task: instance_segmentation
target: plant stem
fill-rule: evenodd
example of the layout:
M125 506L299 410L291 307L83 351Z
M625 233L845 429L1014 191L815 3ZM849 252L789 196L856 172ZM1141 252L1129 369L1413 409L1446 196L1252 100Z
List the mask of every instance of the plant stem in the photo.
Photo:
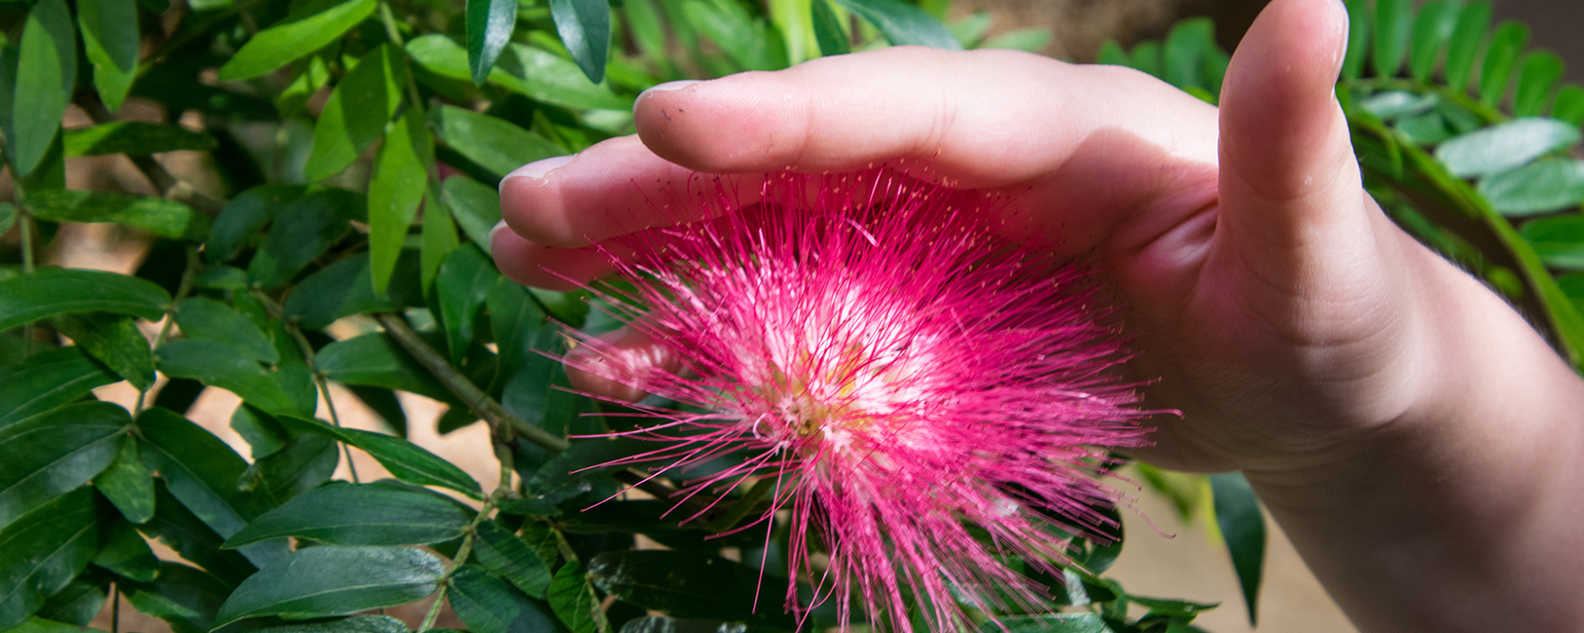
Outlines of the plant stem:
M374 315L376 319L393 339L444 386L503 437L509 437L505 432L524 438L547 450L558 452L566 450L570 445L566 439L552 434L512 414L453 367L449 361L425 342L400 315L386 313Z
M19 237L20 241L22 261L22 270L25 275L32 274L35 269L35 257L33 239L35 223L31 215L21 201L24 196L18 183L16 194L19 201L17 205ZM30 322L23 326L23 356L28 356L32 354L34 341L34 324Z
M208 196L189 183L175 176L150 156L127 155L135 166L159 193L160 197L188 205L212 217L218 214L225 204ZM113 116L92 91L87 91L75 101L96 124L113 120Z
M119 619L120 609L119 605L121 593L118 581L112 584L111 603L112 603L111 624L111 633L119 633Z
M288 332L297 343L303 355L304 360L312 374L317 388L325 403L332 425L339 429L343 427L334 402L328 381L317 366L314 357L315 353L311 344L307 339L305 334L294 324L289 322L284 326ZM341 446L351 480L355 483L360 483L360 478L348 445L343 442Z
M165 342L174 326L174 316L177 305L190 294L196 273L200 264L199 256L196 247L189 247L186 251L186 264L177 291L170 304L165 310L164 321L152 344L152 348L156 350ZM144 389L139 391L133 410L134 414L143 411L149 390Z

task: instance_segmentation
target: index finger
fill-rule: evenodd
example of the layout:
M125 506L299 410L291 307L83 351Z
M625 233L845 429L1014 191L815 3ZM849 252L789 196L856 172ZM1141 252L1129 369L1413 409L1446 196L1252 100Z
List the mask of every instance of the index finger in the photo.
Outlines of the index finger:
M657 87L641 96L634 110L639 137L610 140L575 156L532 165L507 177L501 185L503 214L514 230L535 243L563 248L586 245L647 228L699 219L684 210L659 208L650 201L698 172L738 173L743 198L753 196L753 174L789 169L812 172L860 169L900 158L928 167L928 178L962 188L1016 188L1030 222L1061 225L1076 250L1092 244L1129 210L1181 188L1183 172L1213 170L1217 158L1215 109L1141 73L1115 67L1075 66L1032 55L1004 51L946 52L911 47L815 60L784 71L745 73L711 81ZM1051 202L1061 208L1046 214Z

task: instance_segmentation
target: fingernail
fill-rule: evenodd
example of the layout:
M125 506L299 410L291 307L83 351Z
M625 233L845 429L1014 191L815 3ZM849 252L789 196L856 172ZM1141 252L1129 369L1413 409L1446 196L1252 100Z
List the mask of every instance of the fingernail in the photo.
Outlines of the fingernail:
M503 220L496 223L489 233L488 242L491 246L492 251L495 247L498 236L504 231L511 231L504 220Z
M548 174L565 165L573 159L575 155L565 155L542 159L524 165L506 175L501 181L499 187L500 191L504 193L507 182L516 179L530 178L543 180Z
M656 85L645 90L643 94L671 92L679 90L695 84L703 83L699 80L678 80L667 82Z

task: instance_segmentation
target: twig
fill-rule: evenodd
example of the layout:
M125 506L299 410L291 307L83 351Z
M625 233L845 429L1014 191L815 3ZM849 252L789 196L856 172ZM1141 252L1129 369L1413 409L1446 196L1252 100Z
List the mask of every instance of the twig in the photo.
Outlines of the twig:
M445 357L435 350L414 331L404 318L398 315L386 313L374 315L376 319L391 337L436 379L498 433L509 433L526 439L547 450L558 452L566 450L571 445L566 439L552 434L512 414L453 367Z
M208 196L189 183L175 176L150 156L127 155L134 165L154 187L161 197L188 205L210 216L216 216L223 207L224 203ZM76 102L94 123L102 123L113 120L113 116L93 92L87 90Z
M162 326L152 344L152 348L157 350L168 337L174 326L174 317L177 305L190 294L196 273L200 263L197 248L189 247L186 252L186 264L176 292L170 304L166 309ZM134 414L143 411L149 389L140 390L133 409Z

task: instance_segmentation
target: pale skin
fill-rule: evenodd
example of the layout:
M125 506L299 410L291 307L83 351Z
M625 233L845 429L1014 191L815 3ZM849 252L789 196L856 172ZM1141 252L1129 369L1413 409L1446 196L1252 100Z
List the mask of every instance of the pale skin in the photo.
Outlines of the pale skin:
M1584 627L1584 383L1500 298L1396 228L1363 190L1342 114L1332 92L1346 38L1346 15L1335 0L1274 0L1234 53L1218 110L1146 76L1120 68L1071 65L1019 53L899 49L818 60L782 72L745 74L649 91L634 106L639 135L606 141L577 155L528 165L501 184L507 229L495 231L494 252L502 271L524 283L558 288L610 272L594 243L620 250L669 218L643 200L697 172L843 171L903 158L953 185L1004 192L1015 232L1059 253L1092 256L1122 306L1137 355L1132 371L1160 379L1148 389L1152 404L1183 412L1154 422L1153 446L1138 454L1162 466L1199 471L1242 470L1330 593L1363 631L1571 631ZM635 360L664 362L640 336L617 335ZM578 375L581 386L625 398L637 393L598 376Z

